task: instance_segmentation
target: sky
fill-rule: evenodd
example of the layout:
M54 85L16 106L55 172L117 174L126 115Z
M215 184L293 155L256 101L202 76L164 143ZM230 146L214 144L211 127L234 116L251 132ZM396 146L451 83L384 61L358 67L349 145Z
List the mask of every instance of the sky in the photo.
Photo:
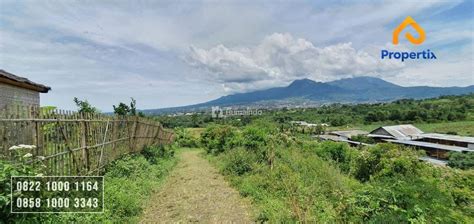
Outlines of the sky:
M360 76L373 76L404 86L463 86L474 85L474 1L249 1L123 1L119 0L79 1L26 1L0 0L0 69L52 87L52 91L41 95L41 105L53 105L63 109L75 109L73 98L85 99L104 112L112 111L112 105L122 102L130 102L130 97L136 98L139 109L151 109L186 105L204 102L225 95L287 85L295 79L307 78L321 82ZM392 32L407 16L411 16L426 32L426 41L420 45L413 45L404 38L405 31L417 36L413 28L408 28L400 35L400 45L392 45ZM379 53L383 49L394 51L421 51L429 49L436 54L437 60L417 60L401 62L397 60L382 60Z

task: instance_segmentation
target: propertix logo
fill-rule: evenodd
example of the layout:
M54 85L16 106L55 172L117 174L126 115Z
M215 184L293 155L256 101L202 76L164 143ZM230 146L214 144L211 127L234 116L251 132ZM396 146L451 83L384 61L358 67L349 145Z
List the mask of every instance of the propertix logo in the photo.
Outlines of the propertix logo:
M393 32L392 42L395 46L399 44L399 35L407 26L411 26L418 34L418 38L415 38L411 33L407 32L405 36L411 43L415 45L419 45L423 43L426 39L426 35L424 30L412 17L408 16L401 24L395 28ZM411 59L413 60L420 59L437 59L436 55L429 49L417 52L392 52L388 50L381 50L381 59L395 59L403 61Z

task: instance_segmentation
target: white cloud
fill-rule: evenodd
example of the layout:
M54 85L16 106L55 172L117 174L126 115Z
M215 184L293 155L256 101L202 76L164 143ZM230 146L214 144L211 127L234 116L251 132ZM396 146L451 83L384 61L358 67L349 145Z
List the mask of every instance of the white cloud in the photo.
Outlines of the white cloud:
M452 21L449 14L438 14L458 5L458 1L386 1L382 2L364 1L325 2L301 1L271 3L265 2L236 2L196 1L174 2L152 1L23 1L1 0L0 5L0 63L3 69L52 86L53 91L41 97L44 103L66 108L74 108L71 99L75 96L88 98L104 110L110 110L112 104L133 96L147 108L174 106L202 102L235 91L239 92L284 85L296 78L310 78L323 81L355 75L371 75L386 78L399 84L418 85L428 83L443 85L458 85L471 84L473 52L472 43L462 57L456 52L466 46L466 41L472 41L472 20ZM437 49L437 45L446 45L453 53L449 57L436 50L440 59L436 63L404 64L386 62L381 63L378 57L381 47L391 39L391 30L407 15L411 15L424 27L428 35L426 43L422 46ZM448 78L450 72L457 75L455 79ZM182 57L193 66L183 63Z
M386 76L402 68L403 64L397 61L381 61L378 56L372 55L364 51L355 49L350 42L321 47L317 47L307 40L300 38L295 38L289 34L275 33L264 38L262 42L256 46L248 48L230 48L220 45L207 50L194 47L191 47L186 61L191 65L204 70L208 72L212 80L224 84L227 90L232 92L266 87L270 84L279 84L305 77L320 81L327 81L345 77L367 75L378 76L382 74Z

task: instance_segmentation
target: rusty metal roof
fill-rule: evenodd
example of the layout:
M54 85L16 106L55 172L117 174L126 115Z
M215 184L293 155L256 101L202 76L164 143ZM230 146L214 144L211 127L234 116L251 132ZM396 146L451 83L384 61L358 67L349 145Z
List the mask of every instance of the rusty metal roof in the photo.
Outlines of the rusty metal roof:
M19 87L28 89L43 93L47 93L51 88L47 86L33 82L27 79L28 78L20 77L18 76L0 69L0 83L4 83L12 85Z

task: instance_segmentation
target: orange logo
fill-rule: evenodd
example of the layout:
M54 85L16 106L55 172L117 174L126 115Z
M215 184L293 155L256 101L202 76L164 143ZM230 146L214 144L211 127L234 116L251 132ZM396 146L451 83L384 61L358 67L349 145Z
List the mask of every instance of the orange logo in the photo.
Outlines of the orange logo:
M409 33L407 32L405 36L410 42L417 45L423 43L426 38L425 32L424 31L421 26L417 24L415 20L411 17L407 16L403 22L393 31L393 37L392 41L395 46L399 43L399 36L400 32L408 26L412 26L419 35L419 36L420 37L416 38Z

